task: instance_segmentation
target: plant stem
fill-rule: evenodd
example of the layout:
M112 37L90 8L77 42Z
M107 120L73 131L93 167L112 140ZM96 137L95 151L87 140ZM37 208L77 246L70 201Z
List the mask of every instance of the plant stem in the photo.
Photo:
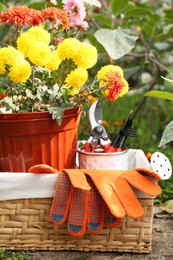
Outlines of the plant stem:
M33 65L32 76L32 93L36 92L35 91L35 68ZM34 109L34 105L35 101L33 99L32 109L32 113Z
M133 119L136 115L141 109L144 105L147 99L147 96L144 96L137 106L132 115ZM151 91L153 88L157 80L160 76L160 70L158 66L157 65L158 71L158 72L156 76L152 81L147 91Z
M80 105L82 102L84 100L89 96L93 94L95 94L101 91L103 91L109 86L105 85L107 86L102 86L102 87L96 90L94 90L84 95L80 100L80 101L77 102L74 106Z

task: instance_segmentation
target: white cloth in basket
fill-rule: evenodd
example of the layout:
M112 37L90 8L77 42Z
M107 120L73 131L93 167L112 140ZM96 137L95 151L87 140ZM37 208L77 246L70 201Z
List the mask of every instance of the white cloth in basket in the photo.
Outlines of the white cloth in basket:
M53 197L55 190L56 182L57 178L57 174L43 174L21 173L16 173L0 172L0 200L22 199L27 198L49 198ZM148 169L150 168L150 164L147 159L143 151L139 150L129 149L128 152L128 169L140 168L144 168Z

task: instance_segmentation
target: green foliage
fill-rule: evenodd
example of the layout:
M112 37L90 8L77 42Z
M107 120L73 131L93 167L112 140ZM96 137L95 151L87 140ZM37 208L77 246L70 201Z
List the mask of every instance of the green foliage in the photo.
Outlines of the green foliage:
M124 1L120 0L111 0L110 6L112 11L115 15L116 16L120 15L127 7L128 5L128 0L122 0Z
M173 121L171 121L165 128L160 142L159 147L160 147L172 141L173 141Z
M60 107L53 106L49 108L49 112L52 116L52 119L55 119L57 121L58 125L61 125L62 120L64 112L64 109L61 107Z
M0 250L0 260L27 260L28 258L24 253L20 252L20 253L18 252L8 251L1 249Z
M171 121L165 128L163 133L161 139L159 146L160 147L168 143L173 141L173 121ZM158 91L154 90L156 91L150 91L145 94L145 96L160 98L173 101L173 93L169 92L162 91ZM162 77L163 79L172 84L173 84L173 80L171 80L167 78Z
M129 34L126 30L116 29L118 30L102 29L98 29L94 35L98 41L106 50L108 54L111 58L115 60L120 58L124 56L124 55L128 53L134 48L137 37Z
M148 92L144 95L147 96L159 98L161 98L169 100L173 100L173 93L162 91L153 90L153 91Z

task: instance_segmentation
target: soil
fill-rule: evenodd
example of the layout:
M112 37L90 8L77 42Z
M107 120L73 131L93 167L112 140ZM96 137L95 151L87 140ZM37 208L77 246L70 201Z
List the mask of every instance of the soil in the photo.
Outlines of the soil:
M153 226L152 250L151 254L141 254L123 253L111 252L113 253L94 252L86 253L82 252L70 251L55 251L51 252L47 251L38 251L34 252L28 251L26 253L28 256L28 260L111 260L139 260L169 260L173 259L173 219L167 215L165 216L154 217Z

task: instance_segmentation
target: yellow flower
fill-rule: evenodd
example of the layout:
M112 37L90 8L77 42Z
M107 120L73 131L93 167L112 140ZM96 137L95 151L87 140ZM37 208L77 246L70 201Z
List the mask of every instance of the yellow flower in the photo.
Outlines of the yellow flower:
M80 41L74 38L69 38L64 40L60 43L59 44L57 48L57 52L59 57L62 61L66 59L74 59L75 56L79 54L80 50L81 43L80 42Z
M22 52L26 57L28 53L28 52L30 49L34 49L34 48L37 44L37 43L34 38L31 37L28 33L29 32L25 32L23 33L18 37L17 42L17 49Z
M27 56L32 63L37 66L43 66L50 60L51 56L51 51L49 47L45 44L41 42L39 43L37 43L33 49L29 49L27 55Z
M41 27L37 26L32 26L27 32L28 35L29 33L29 36L38 42L41 42L47 44L45 45L49 45L51 40L51 37L49 33L47 32L49 31L47 31Z
M112 65L105 65L107 66L103 66L99 71L98 70L97 77L100 81L100 86L104 86L105 85L105 81L109 80L108 79L107 74L111 72L113 72L111 73L117 72L122 78L124 75L122 68L118 66Z
M71 88L71 95L73 95L79 92L80 88L84 85L88 78L88 73L86 69L82 68L78 68L74 70L69 74L68 74L65 80L66 86L72 87Z
M87 96L87 98L91 103L95 103L93 102L97 101L98 98L96 98L91 95Z
M14 48L15 47L10 46L9 47L5 47L0 49L0 56L1 62L3 62L5 64L10 66L14 64L19 59L24 58L24 57L23 53L22 53Z
M128 91L129 89L129 85L127 81L123 78L122 81L122 83L124 86L119 94L119 97L121 97L125 95Z
M6 72L6 65L11 66L15 65L15 63L19 60L24 58L24 57L23 53L20 52L13 47L11 46L7 47L5 47L0 49L0 74L5 74Z
M22 83L26 82L26 80L30 77L31 73L31 69L30 65L26 60L22 59L18 61L15 65L15 66L10 67L8 75L13 82L18 83Z
M57 53L56 51L52 51L50 56L50 60L47 60L49 61L45 64L45 68L52 71L57 70L61 62L60 58L59 58Z
M28 56L28 52L32 49L33 51L35 47L36 48L39 43L44 43L44 45L48 46L50 42L50 35L47 31L40 27L36 26L34 27L32 27L27 31L23 33L18 37L17 42L17 49L21 51L25 56Z
M88 43L80 43L80 47L79 51L73 58L74 61L77 66L82 67L87 69L92 67L96 64L98 55L97 54L97 49L93 46Z
M2 75L6 73L5 64L4 63L0 61L0 74L2 74Z

